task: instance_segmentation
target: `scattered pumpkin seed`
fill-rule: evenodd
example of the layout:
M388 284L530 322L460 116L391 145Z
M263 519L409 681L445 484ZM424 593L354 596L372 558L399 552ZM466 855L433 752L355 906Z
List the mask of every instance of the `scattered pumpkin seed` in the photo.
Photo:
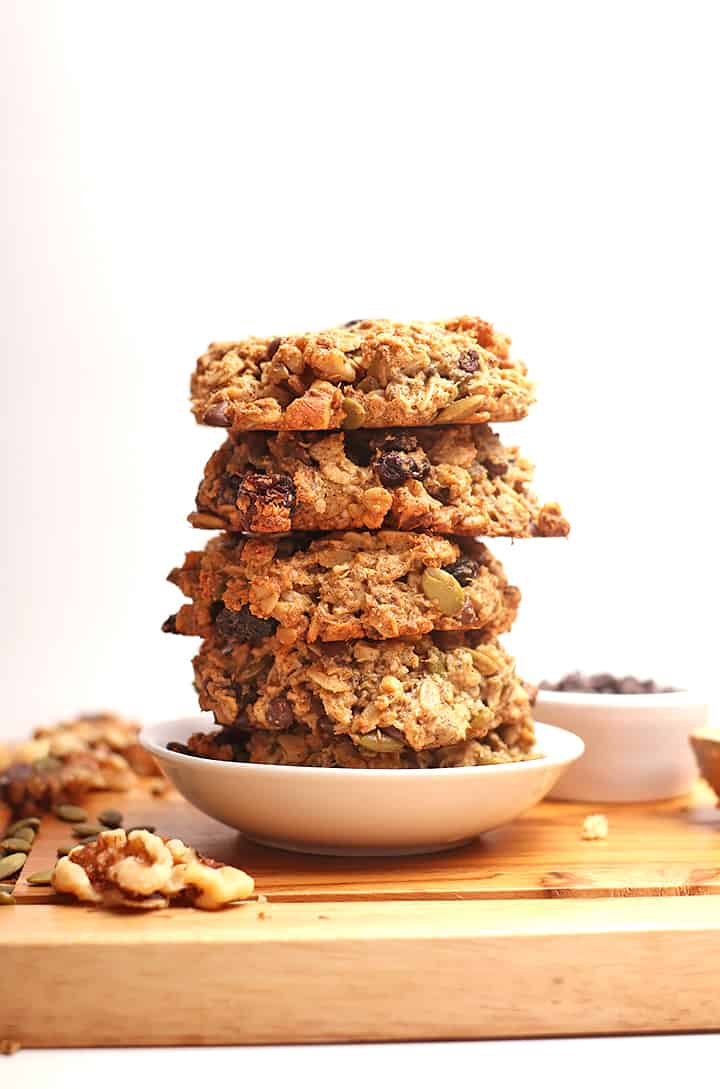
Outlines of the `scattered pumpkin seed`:
M0 906L5 906L14 905L16 902L14 896L10 892L0 891Z
M381 753L388 753L399 752L405 747L403 742L384 734L379 730L358 737L357 743L360 747L372 752Z
M126 829L127 834L136 831L146 831L149 833L154 834L156 831L156 826L149 824L140 824Z
M17 852L23 852L27 853L29 849L29 843L24 839L14 837L8 838L0 842L0 849L6 854L11 854Z
M49 870L37 872L27 877L26 880L29 885L38 886L42 886L51 885L54 869L47 869Z
M26 827L30 827L37 831L40 825L40 819L36 817L27 817L19 820L13 823L7 830L6 835L9 837L16 835L20 830Z
M78 840L74 846L82 846L97 842L97 835L92 835Z
M73 827L72 832L77 839L85 839L89 837L96 837L102 832L106 830L103 825L90 822L79 824Z
M76 824L88 820L88 815L86 811L78 806L63 804L55 807L54 812L55 816L59 819L66 822Z
M0 892L12 893L15 887L14 884L3 883L5 884L0 884Z
M17 830L13 838L24 840L29 844L33 842L36 834L35 830L29 826Z
M78 844L62 844L57 849L57 857L59 858L67 856L73 849Z
M18 852L6 856L0 860L0 879L12 876L21 870L27 858L27 854L22 852Z
M113 809L106 809L97 815L98 822L108 828L115 829L121 827L123 823L123 814L117 810Z
M459 399L444 408L435 418L433 423L444 423L457 422L473 415L486 401L485 395L479 394Z
M342 405L345 415L341 424L342 429L356 429L362 426L366 418L366 412L364 407L360 402L353 398L349 397L345 397Z
M444 616L454 616L462 609L465 598L463 589L458 581L448 572L442 569L430 567L424 570L422 578L423 591L427 598L435 604Z

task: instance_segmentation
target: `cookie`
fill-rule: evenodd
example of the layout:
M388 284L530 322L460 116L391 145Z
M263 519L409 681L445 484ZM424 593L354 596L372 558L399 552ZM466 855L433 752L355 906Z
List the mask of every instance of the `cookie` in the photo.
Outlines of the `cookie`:
M220 725L288 734L297 725L315 734L345 737L362 753L397 753L407 748L415 752L445 748L473 740L480 740L503 723L513 702L522 698L513 660L496 642L480 643L464 633L439 633L414 639L309 644L300 642L279 651L275 639L253 645L215 636L205 641L194 661L196 686L201 708L212 712Z
M520 590L508 584L502 567L485 546L469 537L459 542L420 534L385 531L376 533L350 532L315 538L298 535L281 538L250 539L228 534L212 539L202 551L188 552L184 564L168 577L191 599L165 626L174 633L208 636L215 631L228 637L248 639L275 635L279 643L380 639L421 635L433 630L479 630L487 640L512 627L520 600Z
M197 494L197 511L188 519L198 528L220 528L249 533L287 533L293 530L395 529L494 537L566 536L570 529L557 503L541 504L530 489L533 466L513 447L506 447L487 425L386 431L253 433L229 439L210 458Z
M198 422L237 431L260 430L283 431L398 427L465 422L508 421L524 418L535 396L524 363L509 358L509 339L480 318L466 317L445 321L404 324L384 319L358 321L320 332L213 344L199 360L191 382L192 410Z
M340 767L366 769L400 769L472 766L513 762L531 759L535 736L527 697L520 686L511 701L500 724L480 738L437 749L428 749L417 752L405 746L393 752L381 751L375 752L357 747L348 737L337 737L330 731L312 731L296 725L288 731L262 730L245 731L229 728L192 735L185 745L172 745L179 751L205 758L298 766Z

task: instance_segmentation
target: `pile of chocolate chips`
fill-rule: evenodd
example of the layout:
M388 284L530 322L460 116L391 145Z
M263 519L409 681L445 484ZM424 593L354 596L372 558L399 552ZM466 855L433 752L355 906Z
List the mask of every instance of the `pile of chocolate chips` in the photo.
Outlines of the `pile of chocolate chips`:
M676 688L659 686L654 680L641 680L632 676L617 677L607 673L601 673L590 675L577 671L567 675L557 682L542 681L539 685L540 689L561 692L568 692L625 695L638 695L664 693L680 691Z

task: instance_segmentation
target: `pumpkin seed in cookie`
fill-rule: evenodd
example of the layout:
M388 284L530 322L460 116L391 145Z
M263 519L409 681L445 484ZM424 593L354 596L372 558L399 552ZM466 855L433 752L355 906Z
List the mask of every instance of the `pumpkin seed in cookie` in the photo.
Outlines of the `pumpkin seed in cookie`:
M455 616L462 608L465 596L462 588L459 583L451 574L439 568L426 568L423 573L422 580L423 591L428 599L434 602L441 613L446 616Z
M344 430L349 430L361 428L366 417L366 412L362 404L354 398L349 397L345 397L342 407L345 413L341 426Z
M459 422L475 414L476 410L482 405L487 405L487 397L484 395L473 395L458 400L445 407L435 418L434 423L444 423Z
M379 730L358 737L357 742L358 746L369 751L379 753L389 753L400 752L405 747L403 742L387 735Z

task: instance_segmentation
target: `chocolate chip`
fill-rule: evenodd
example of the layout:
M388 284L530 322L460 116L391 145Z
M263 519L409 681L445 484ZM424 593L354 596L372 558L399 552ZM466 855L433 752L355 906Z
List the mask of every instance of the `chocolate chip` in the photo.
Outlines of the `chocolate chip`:
M176 614L171 614L165 621L162 626L162 631L166 633L177 634L176 619Z
M349 328L361 322L369 319L354 319L347 322L342 326L345 328Z
M284 730L288 729L294 722L294 715L292 707L288 700L283 697L278 697L271 700L267 708L266 716L269 723L274 729Z
M633 676L617 677L608 673L600 673L589 676L577 671L563 677L558 683L543 681L539 687L544 690L575 693L585 693L609 695L637 695L662 693L679 691L671 687L661 687L653 680L647 680L643 681Z
M278 350L282 342L282 338L276 337L269 342L266 352L265 359L267 361L271 361Z
M467 373L474 373L480 368L480 357L477 351L471 349L461 353L458 359L457 364L460 369Z
M430 470L429 462L423 452L415 455L398 451L380 452L375 461L375 470L381 483L387 487L397 487L409 479L424 480L427 476Z
M232 425L234 414L232 405L228 401L221 400L209 406L205 412L203 418L203 423L210 426L227 427Z
M244 606L238 611L228 609L221 603L215 602L210 610L218 631L223 637L242 640L253 643L273 635L277 627L277 621L271 618L261 618L252 614L248 606Z
M495 478L503 475L509 470L509 463L506 461L498 459L498 460L488 458L483 461L482 464L490 478Z
M479 570L479 564L474 560L469 557L461 556L456 562L443 568L443 570L452 575L461 586L465 587L476 578Z

